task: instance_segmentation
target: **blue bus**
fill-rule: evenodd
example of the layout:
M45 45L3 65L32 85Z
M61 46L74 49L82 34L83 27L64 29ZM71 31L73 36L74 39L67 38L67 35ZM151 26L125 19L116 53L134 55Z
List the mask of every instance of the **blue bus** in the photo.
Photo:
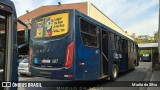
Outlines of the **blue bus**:
M0 0L0 90L17 90L17 88L5 87L8 85L6 84L2 84L2 82L18 81L18 53L17 36L17 22L18 22L26 27L28 27L25 24L17 19L16 12L13 2L9 0ZM20 45L23 46L25 45ZM27 42L27 39L26 40Z
M14 20L14 19L17 20L16 15L16 13L14 5L10 0L1 0L0 3L0 81L17 81L18 79L17 70L16 68L18 65L17 61L16 63L18 53L14 46L16 46L16 24ZM13 73L13 69L14 67L14 71ZM10 76L11 75L13 76Z
M137 55L138 57L138 48L137 43L112 29L107 26L80 12L74 9L68 9L62 10L55 11L41 15L33 19L32 22L30 38L29 45L29 59L31 75L33 76L37 76L55 79L66 80L92 80L107 79L115 80L117 77L119 72L123 72L125 71L134 69L137 64L138 60Z

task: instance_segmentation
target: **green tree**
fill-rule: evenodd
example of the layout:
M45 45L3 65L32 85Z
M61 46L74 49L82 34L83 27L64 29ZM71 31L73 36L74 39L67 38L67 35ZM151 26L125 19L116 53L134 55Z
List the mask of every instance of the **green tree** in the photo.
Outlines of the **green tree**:
M135 37L135 42L139 43L137 44L148 43L157 43L158 41L158 31L157 31L155 32L154 33L154 40L143 40L136 38Z
M141 39L135 38L135 43L136 41L139 45L139 43L143 43L143 41Z
M158 42L158 32L157 30L154 34L154 41L157 42Z
M142 56L144 55L142 54L150 54L151 56L151 50L140 50L139 53L140 58ZM157 50L153 50L152 52L153 54L157 54L159 52Z

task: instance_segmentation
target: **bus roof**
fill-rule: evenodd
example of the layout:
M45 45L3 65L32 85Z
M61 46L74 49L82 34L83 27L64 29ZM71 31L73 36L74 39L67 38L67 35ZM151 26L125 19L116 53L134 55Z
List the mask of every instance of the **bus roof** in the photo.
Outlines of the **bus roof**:
M99 26L104 28L110 31L111 32L115 33L120 36L126 39L127 40L131 41L137 44L133 39L129 38L124 35L120 33L115 30L114 30L111 28L96 20L91 17L86 15L75 9L61 9L63 10L58 10L47 13L40 15L34 18L33 20L36 19L46 16L50 15L54 13L59 13L68 11L72 11L79 15L83 17L86 17L84 18L92 22L93 22Z
M114 30L108 26L107 26L100 22L82 13L77 10L75 10L77 14L79 14L81 16L85 17L90 21L94 22L95 23L99 26L104 28L110 31L110 32L117 33L115 34L119 35L124 38L130 41L135 42L133 39L129 38L124 35L120 33L115 30Z

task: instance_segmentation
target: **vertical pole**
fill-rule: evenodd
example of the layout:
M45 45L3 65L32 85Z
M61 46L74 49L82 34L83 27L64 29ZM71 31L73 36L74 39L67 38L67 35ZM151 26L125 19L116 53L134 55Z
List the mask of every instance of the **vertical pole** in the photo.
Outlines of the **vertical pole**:
M151 49L151 62L153 62L153 55L152 46Z
M158 29L158 49L159 57L158 58L160 63L160 0L159 1L159 22L158 26L159 24Z

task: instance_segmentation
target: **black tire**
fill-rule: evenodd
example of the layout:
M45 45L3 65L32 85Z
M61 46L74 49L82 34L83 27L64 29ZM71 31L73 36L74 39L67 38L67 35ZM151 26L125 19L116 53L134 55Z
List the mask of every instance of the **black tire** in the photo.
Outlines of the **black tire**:
M112 69L111 81L112 79L113 81L117 79L118 75L118 68L116 64L113 64Z
M133 72L135 69L135 64L132 69Z
M132 69L130 70L134 71L136 66L136 59L134 62L134 65Z
M133 72L135 69L135 67L133 67L132 70Z

